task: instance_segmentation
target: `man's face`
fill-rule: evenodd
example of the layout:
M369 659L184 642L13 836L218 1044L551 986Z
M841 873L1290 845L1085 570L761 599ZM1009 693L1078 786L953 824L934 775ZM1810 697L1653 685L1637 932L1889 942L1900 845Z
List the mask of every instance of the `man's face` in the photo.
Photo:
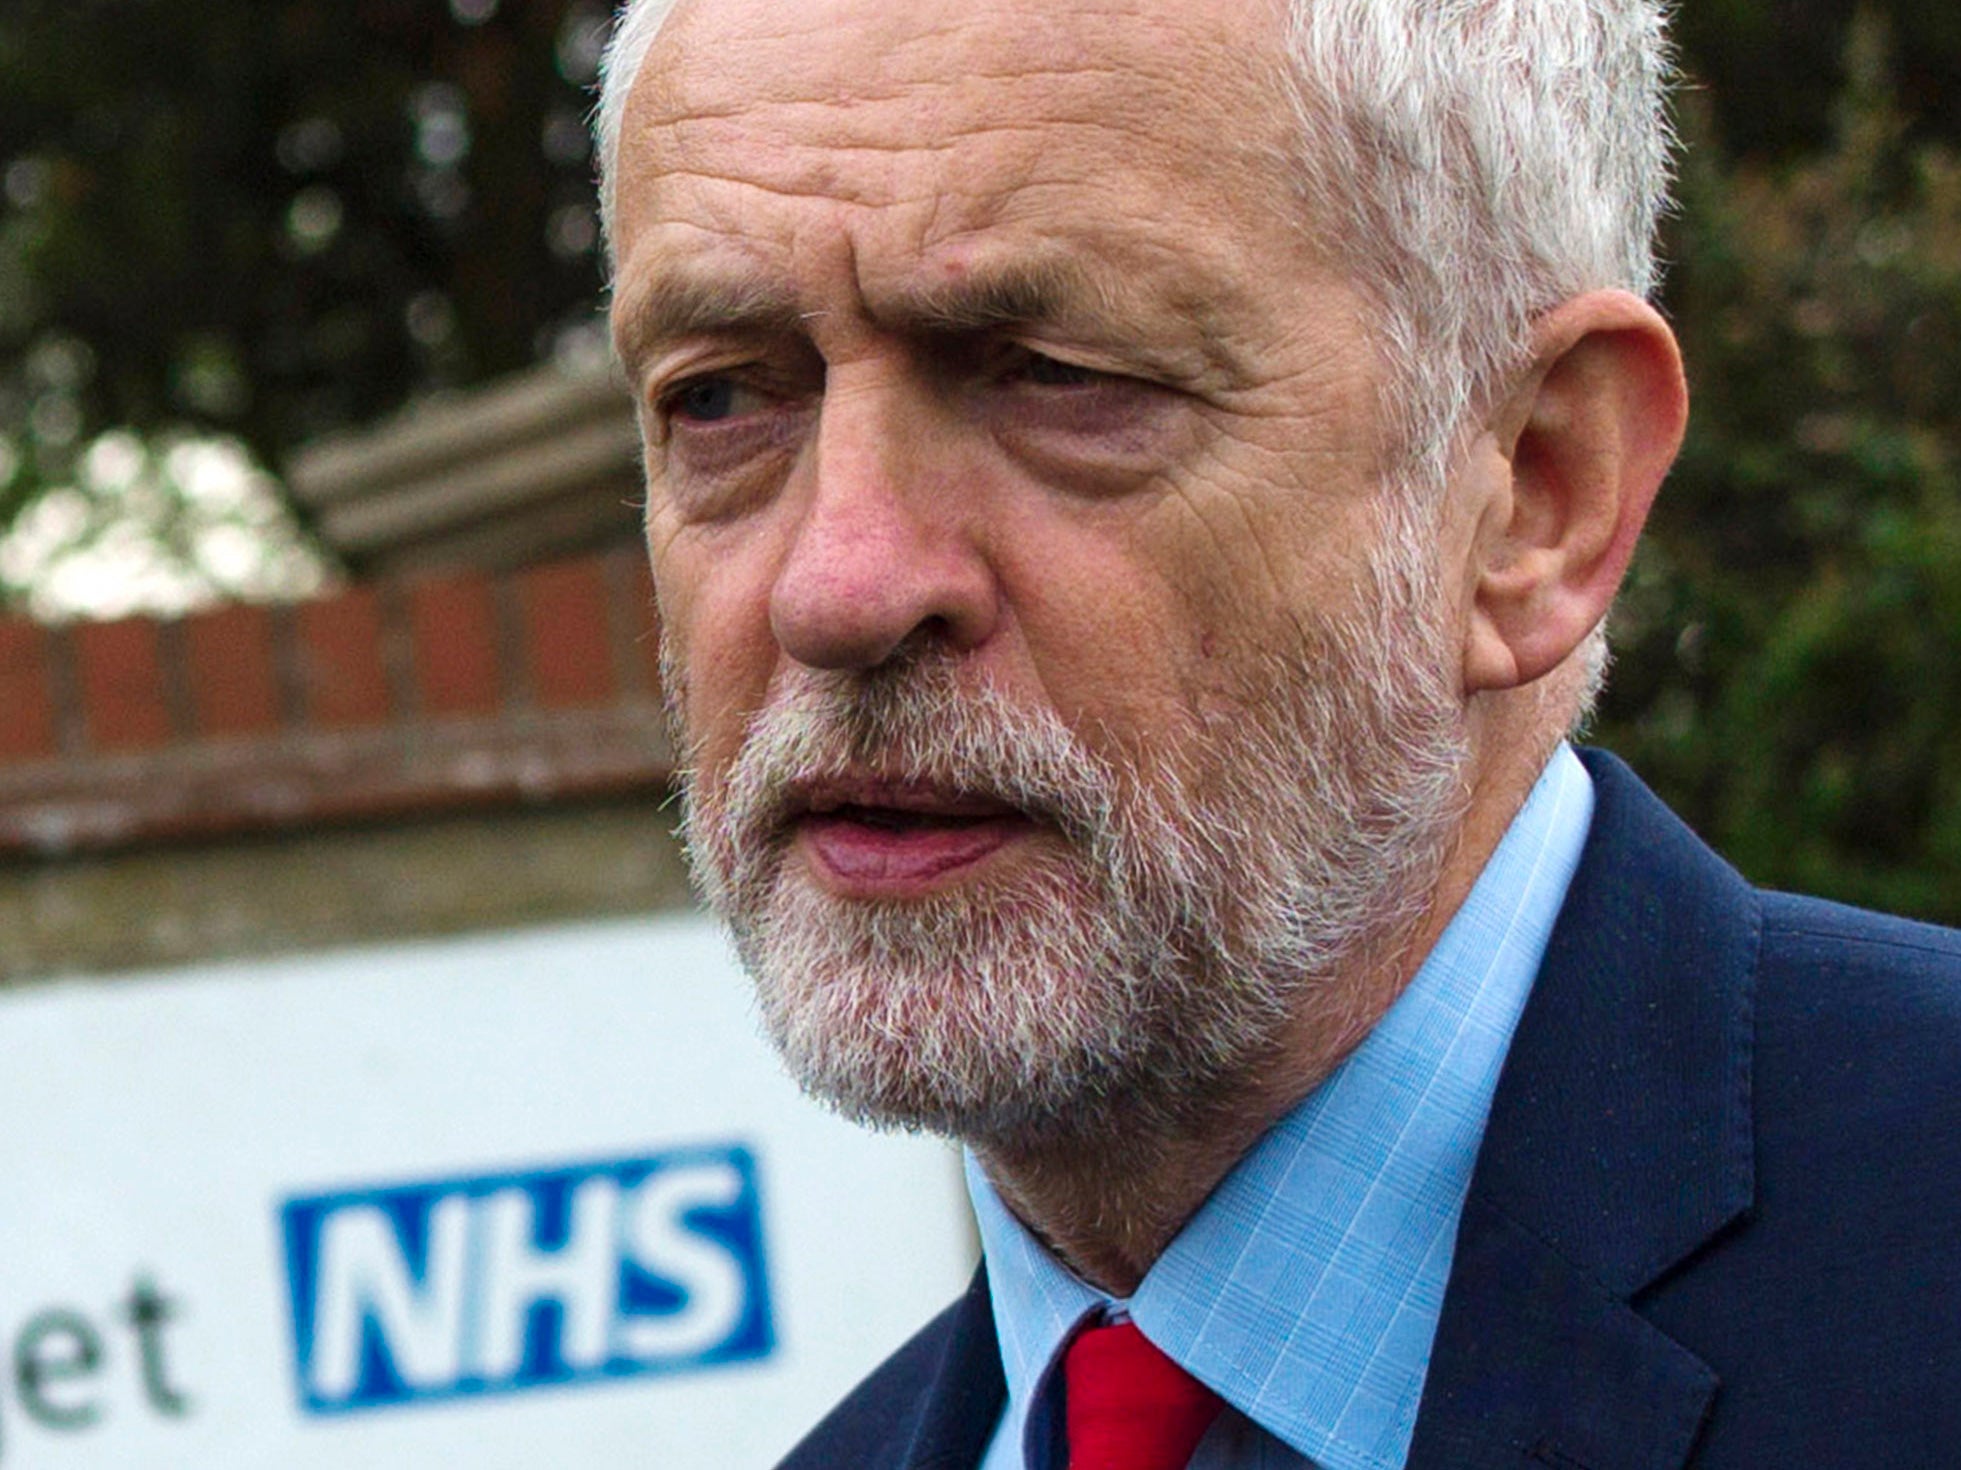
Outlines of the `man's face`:
M808 1083L852 1111L989 1138L1025 1134L1106 1106L1184 1105L1267 1052L1361 942L1420 902L1448 841L1461 761L1456 672L1433 561L1421 545L1387 540L1375 364L1359 298L1308 246L1284 163L1293 140L1266 72L1279 24L1261 9L1199 0L1007 0L993 4L692 0L668 22L629 104L618 169L616 336L644 407L652 550L672 692L690 761L690 835L705 884L755 968L770 1026Z

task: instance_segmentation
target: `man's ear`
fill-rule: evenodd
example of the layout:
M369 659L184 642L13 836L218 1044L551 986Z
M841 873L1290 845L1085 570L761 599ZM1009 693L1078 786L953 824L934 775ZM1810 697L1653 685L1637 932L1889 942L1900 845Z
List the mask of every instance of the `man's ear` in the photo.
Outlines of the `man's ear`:
M1602 290L1574 298L1543 317L1534 330L1532 368L1494 417L1480 459L1491 472L1473 547L1475 580L1465 653L1465 692L1506 689L1532 681L1561 664L1607 613L1656 493L1679 448L1686 420L1687 395L1679 349L1669 327L1653 307L1630 293Z

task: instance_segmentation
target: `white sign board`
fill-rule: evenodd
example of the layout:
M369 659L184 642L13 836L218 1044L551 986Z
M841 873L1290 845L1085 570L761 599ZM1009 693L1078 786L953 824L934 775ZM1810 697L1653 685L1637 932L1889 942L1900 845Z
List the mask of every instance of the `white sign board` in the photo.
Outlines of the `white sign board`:
M35 988L0 997L0 1468L366 1470L604 1465L670 1470L769 1467L859 1376L963 1287L975 1252L954 1152L942 1144L862 1133L801 1099L754 1030L747 980L705 919L667 919L544 930Z

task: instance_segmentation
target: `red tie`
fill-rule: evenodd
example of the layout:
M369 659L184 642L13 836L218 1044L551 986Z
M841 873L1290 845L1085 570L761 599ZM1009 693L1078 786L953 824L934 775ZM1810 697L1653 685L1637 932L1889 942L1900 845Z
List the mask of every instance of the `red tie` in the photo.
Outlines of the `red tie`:
M1066 1351L1064 1367L1069 1470L1182 1470L1221 1408L1222 1400L1160 1352L1132 1322L1090 1328L1079 1335Z

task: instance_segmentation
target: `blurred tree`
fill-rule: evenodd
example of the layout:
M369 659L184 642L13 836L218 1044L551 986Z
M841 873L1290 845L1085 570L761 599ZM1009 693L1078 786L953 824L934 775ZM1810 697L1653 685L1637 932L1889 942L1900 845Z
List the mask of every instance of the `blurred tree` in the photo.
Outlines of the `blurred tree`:
M419 390L477 380L531 362L591 333L600 289L585 115L608 10L600 0L12 0L0 13L0 530L53 487L93 492L80 463L102 432L230 434L267 464L319 431L379 415Z
M1734 157L1766 162L1784 160L1829 146L1850 32L1861 9L1842 0L1680 0L1673 27L1688 73L1702 90L1717 131ZM1880 0L1866 5L1863 12L1884 19L1897 44L1885 61L1891 89L1915 139L1961 144L1961 9L1947 0Z
M1889 85L1887 26L1868 10L1847 30L1847 74L1825 150L1778 164L1730 165L1715 134L1714 107L1691 102L1684 118L1691 136L1668 296L1690 367L1694 409L1686 450L1659 503L1615 624L1618 662L1597 733L1630 756L1684 814L1756 880L1961 922L1961 158L1943 144L1917 140Z

